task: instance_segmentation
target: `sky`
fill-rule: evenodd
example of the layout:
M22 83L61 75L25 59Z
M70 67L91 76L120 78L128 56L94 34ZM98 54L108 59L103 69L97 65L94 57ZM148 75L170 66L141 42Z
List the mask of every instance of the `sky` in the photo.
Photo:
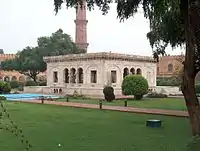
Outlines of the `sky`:
M7 0L0 2L0 49L4 49L4 53L15 53L20 50L21 50L27 46L37 46L37 38L43 36L50 36L54 32L60 28L66 33L70 35L74 41L75 33L75 26L74 22L75 16L75 9L67 9L63 6L62 10L56 15L54 11L53 0ZM125 21L120 23L119 19L117 19L116 6L117 5L113 4L109 12L106 16L102 15L101 11L98 10L98 8L92 11L87 11L87 17L88 21L87 32L89 46L88 48L88 52L108 52L123 53L148 56L152 55L152 49L146 36L149 31L149 25L148 20L143 17L142 11L139 11L139 13ZM168 46L167 51L168 54L177 55L184 51L179 48L174 50L169 47Z

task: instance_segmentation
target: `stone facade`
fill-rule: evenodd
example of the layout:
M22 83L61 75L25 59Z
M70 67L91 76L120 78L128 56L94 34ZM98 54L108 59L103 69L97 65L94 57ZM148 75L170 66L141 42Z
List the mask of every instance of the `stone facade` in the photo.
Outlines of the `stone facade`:
M114 89L116 97L122 95L121 90L121 86L123 77L129 74L142 74L148 81L150 87L156 87L156 74L157 65L153 58L140 56L129 55L110 53L88 53L86 54L78 54L72 55L58 56L44 57L44 60L47 64L47 87L41 87L37 89L34 87L31 89L30 87L25 89L26 92L50 93L58 93L72 95L75 93L89 97L103 98L103 88L107 85L111 85Z

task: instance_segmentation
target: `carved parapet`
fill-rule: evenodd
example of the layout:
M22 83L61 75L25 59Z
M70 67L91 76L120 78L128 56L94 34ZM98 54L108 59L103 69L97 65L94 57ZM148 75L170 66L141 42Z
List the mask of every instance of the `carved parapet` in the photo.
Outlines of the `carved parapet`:
M132 61L149 62L156 63L156 62L153 57L144 56L132 55L127 54L113 53L105 52L101 52L99 53L94 53L78 54L74 54L58 56L53 56L43 57L43 60L48 63L49 62L61 62L70 61L87 60L115 60L128 61Z

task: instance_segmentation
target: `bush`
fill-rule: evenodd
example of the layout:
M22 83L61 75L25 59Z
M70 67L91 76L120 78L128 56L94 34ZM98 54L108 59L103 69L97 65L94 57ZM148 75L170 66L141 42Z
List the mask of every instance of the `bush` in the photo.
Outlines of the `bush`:
M0 93L3 94L1 93L5 94L3 93L9 93L11 91L11 87L9 83L7 82L0 82Z
M109 86L105 86L107 87L104 87L103 91L105 100L109 102L112 102L115 98L114 91L113 87Z
M177 77L157 77L156 83L157 81L157 86L180 86L181 84L181 79Z
M129 75L125 77L122 83L122 93L125 95L134 95L135 99L138 100L142 99L143 95L148 93L148 83L146 79L140 75Z
M25 84L25 86L38 86L38 84L34 81L26 81Z
M12 89L15 89L21 87L19 86L24 86L22 85L24 84L18 81L11 81L9 82Z
M152 98L165 98L169 97L165 94L153 92L151 94L150 92L147 96L147 97Z
M198 85L195 85L195 90L198 95L200 92L200 84L196 84Z
M7 98L3 96L0 96L0 100L3 101L7 100Z
M47 82L45 81L41 81L40 83L39 81L39 86L46 86L47 84Z

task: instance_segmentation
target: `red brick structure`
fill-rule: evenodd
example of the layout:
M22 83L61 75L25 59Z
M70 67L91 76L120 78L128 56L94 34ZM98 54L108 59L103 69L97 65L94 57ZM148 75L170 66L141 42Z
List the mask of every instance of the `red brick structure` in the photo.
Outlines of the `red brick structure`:
M25 76L16 71L4 71L0 69L0 81L7 81L16 80L23 81L25 80ZM14 54L0 54L0 62L11 59L14 59L16 55Z
M164 56L160 58L158 63L157 66L157 77L170 77L179 75L183 68L183 66L182 61L184 60L184 56L182 53L182 55L166 56Z
M76 20L74 21L76 25L75 41L76 44L79 48L84 50L87 51L87 48L89 44L87 42L87 26L88 20L86 20L86 2L87 1L83 0L83 3L82 8L80 5L76 10Z
M170 77L179 76L183 69L183 66L182 61L183 61L185 57L182 53L182 55L166 56L164 56L160 58L158 63L157 66L157 77ZM200 72L199 72L196 77L196 82L200 81Z
M0 81L16 81L14 80L22 81L22 82L26 80L30 80L30 77L27 77L22 74L18 73L20 72L14 71L5 71L0 69ZM14 54L0 54L0 65L1 63L1 62L7 60L13 59L17 56ZM44 77L46 76L46 72L42 73L39 74L40 77Z

